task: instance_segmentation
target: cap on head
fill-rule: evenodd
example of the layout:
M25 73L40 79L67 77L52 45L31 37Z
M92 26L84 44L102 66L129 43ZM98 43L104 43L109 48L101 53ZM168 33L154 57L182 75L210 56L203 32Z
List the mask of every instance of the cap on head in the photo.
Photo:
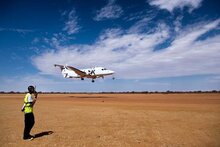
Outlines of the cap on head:
M34 86L29 86L28 89L29 93L34 93L35 89Z

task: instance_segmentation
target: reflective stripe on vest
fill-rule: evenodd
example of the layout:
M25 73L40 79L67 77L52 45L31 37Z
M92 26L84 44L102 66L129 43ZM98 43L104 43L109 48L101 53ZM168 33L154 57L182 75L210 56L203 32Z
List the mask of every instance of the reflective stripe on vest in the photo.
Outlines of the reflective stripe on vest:
M31 103L29 102L28 101L28 97L32 95L29 93L28 92L25 96L24 100L25 106L24 113L32 113L33 111L33 107Z

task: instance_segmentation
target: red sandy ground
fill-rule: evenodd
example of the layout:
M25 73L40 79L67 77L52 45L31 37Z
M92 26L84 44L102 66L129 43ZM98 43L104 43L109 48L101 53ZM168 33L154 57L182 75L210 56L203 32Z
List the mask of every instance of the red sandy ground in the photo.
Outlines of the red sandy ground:
M44 135L34 139L33 141L26 141L22 140L23 126L23 114L20 110L23 103L24 94L4 94L0 95L0 147L17 146L44 146L46 147L51 146L64 147L68 146L81 147L154 147L163 147L167 146L172 147L220 147L220 94L206 94L52 94L40 94L34 109L35 119L36 122L31 134L38 134L43 132L54 131L49 135Z

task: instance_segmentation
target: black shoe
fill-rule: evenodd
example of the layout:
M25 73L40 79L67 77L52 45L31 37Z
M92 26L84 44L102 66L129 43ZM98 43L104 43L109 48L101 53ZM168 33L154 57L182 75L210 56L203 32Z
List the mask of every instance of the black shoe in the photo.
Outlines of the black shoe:
M22 139L27 140L29 140L30 141L34 139L34 138L35 137L30 135L29 137L25 137Z

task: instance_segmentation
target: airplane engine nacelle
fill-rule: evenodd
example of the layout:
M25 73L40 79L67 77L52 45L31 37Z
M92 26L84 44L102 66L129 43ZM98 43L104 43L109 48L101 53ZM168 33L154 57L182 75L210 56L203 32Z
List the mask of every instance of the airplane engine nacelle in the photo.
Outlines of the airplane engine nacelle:
M69 77L68 74L69 73L63 72L62 73L62 74L64 78L68 78Z
M68 73L66 69L63 69L62 72L62 74L64 78L68 78L69 77Z

